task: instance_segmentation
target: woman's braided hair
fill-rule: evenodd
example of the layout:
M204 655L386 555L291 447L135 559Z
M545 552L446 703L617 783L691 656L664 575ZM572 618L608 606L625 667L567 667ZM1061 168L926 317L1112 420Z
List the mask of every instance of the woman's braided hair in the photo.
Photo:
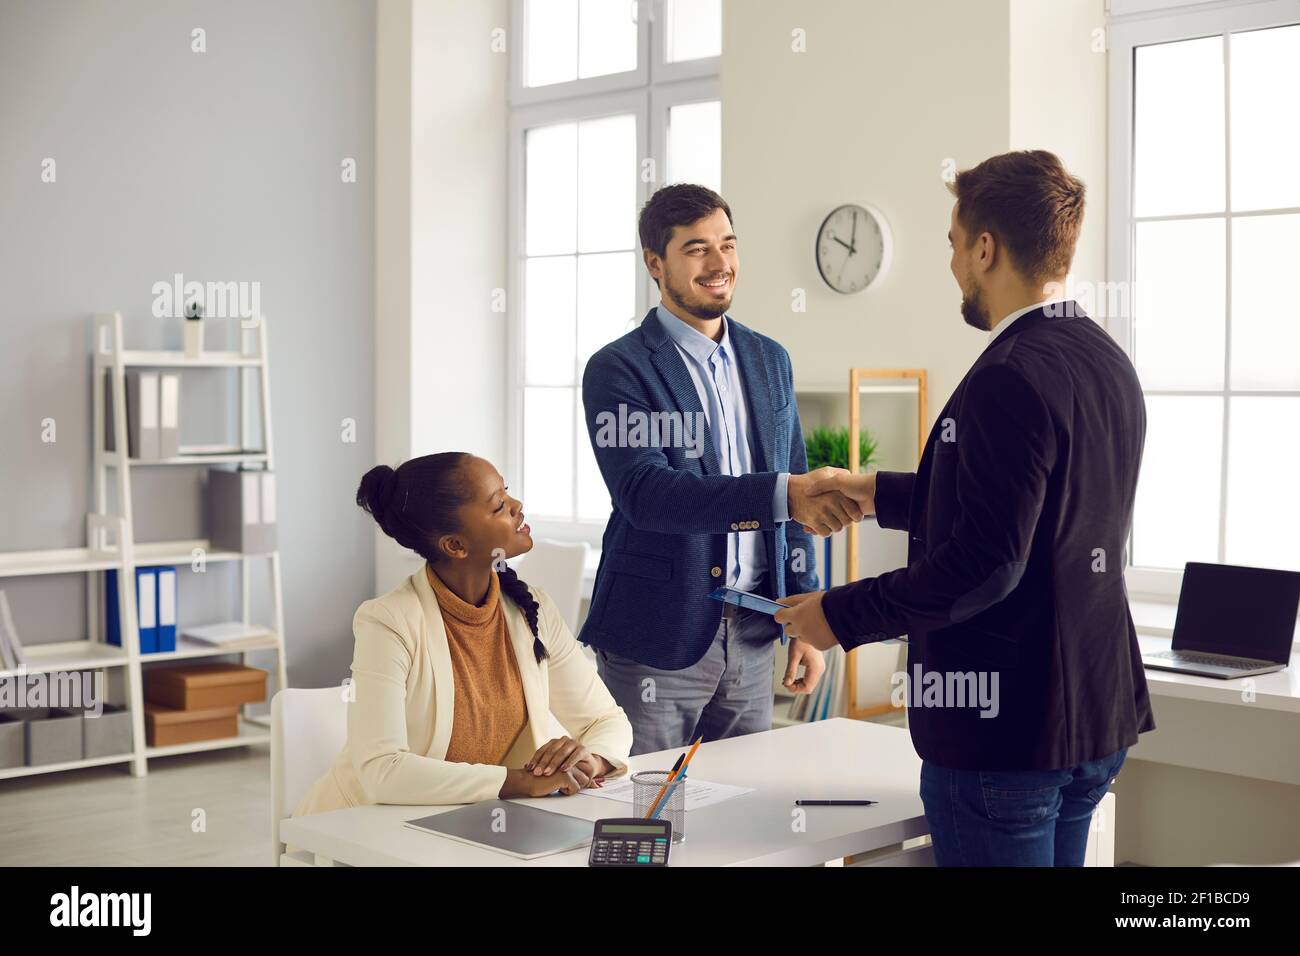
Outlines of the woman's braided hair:
M463 452L445 452L410 459L395 469L387 465L379 465L369 470L362 478L356 494L356 503L373 516L383 532L430 563L434 563L436 542L440 535L458 531L457 511L471 496L460 476L460 467L469 455ZM500 561L497 570L501 591L521 609L534 636L534 654L538 662L548 656L538 634L538 602L514 570Z

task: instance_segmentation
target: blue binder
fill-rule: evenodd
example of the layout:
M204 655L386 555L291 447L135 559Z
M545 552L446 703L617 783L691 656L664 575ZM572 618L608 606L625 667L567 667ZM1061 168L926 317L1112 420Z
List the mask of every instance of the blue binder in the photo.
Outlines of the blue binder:
M160 567L155 569L157 578L157 613L156 622L157 626L155 648L156 653L176 650L177 571L175 567Z
M157 622L157 568L136 568L138 630L140 642L140 650L142 654L157 652L158 631Z
M117 579L117 570L111 569L105 572L104 580L105 594L105 608L106 642L121 647L121 634Z
M141 653L151 653L157 651L158 627L158 580L157 569L138 567L135 572L138 627ZM108 569L105 574L106 598L106 639L108 643L121 646L120 618L118 602L117 573L116 569Z

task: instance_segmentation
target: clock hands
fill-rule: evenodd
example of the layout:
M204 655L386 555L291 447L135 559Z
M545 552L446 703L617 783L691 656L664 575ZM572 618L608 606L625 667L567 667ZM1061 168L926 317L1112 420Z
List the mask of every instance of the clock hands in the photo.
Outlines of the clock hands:
M856 253L856 225L857 221L856 210L853 214L850 242L846 243L837 236L831 235L832 239L849 250L850 256Z
M841 281L844 267L846 266L849 258L856 253L856 224L857 220L856 211L855 209L852 214L853 215L850 241L847 245L837 238L838 241L848 249L848 254L845 260L841 265L840 271L837 277L837 282Z
M829 237L849 251L842 263L836 278L837 283L842 281L843 271L849 260L856 252L856 224L857 220L856 211L853 211L853 215L850 240L847 244L837 236L833 234Z
M823 220L817 235L815 254L817 268L826 284L839 293L859 292L872 285L883 269L890 252L891 239L887 224L873 207L859 207L849 202L834 208ZM859 249L857 241L858 221L860 217L863 224L863 247ZM843 254L833 252L831 241L845 250ZM850 222L845 222L846 213Z
M833 210L824 220L818 237L817 264L822 277L831 288L844 293L860 291L870 285L875 276L873 269L878 273L888 249L888 237L876 212L847 203ZM863 213L865 247L859 251L857 243L858 213ZM833 241L845 250L843 257L836 262L828 241ZM849 228L845 230L844 216L846 212L850 217ZM844 286L846 275L850 276L848 286ZM843 236L844 231L848 233L847 241ZM855 258L861 250L862 256Z

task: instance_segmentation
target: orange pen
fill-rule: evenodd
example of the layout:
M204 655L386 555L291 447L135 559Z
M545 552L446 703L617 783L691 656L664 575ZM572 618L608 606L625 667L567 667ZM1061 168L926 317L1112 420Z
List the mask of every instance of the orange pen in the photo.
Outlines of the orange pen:
M703 740L702 736L695 741L681 765L676 774L670 777L668 783L663 785L646 814L644 819L650 819L669 788L669 785L685 776L689 764Z

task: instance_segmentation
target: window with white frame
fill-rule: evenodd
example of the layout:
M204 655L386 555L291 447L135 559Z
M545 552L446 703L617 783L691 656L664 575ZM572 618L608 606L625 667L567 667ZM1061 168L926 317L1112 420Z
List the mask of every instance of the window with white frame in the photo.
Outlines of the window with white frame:
M643 266L635 222L641 206L656 188L671 182L697 182L721 192L721 117L717 75L721 50L721 2L713 0L513 0L512 9L510 208L510 458L508 465L534 529L546 535L598 541L611 505L591 450L580 400L584 366L594 351L633 328L659 297Z
M1300 10L1294 4L1256 3L1117 23L1112 30L1110 278L1130 282L1132 311L1111 329L1128 345L1146 395L1148 430L1133 522L1130 585L1143 592L1175 593L1188 560L1300 570L1300 308L1290 285L1300 258Z

